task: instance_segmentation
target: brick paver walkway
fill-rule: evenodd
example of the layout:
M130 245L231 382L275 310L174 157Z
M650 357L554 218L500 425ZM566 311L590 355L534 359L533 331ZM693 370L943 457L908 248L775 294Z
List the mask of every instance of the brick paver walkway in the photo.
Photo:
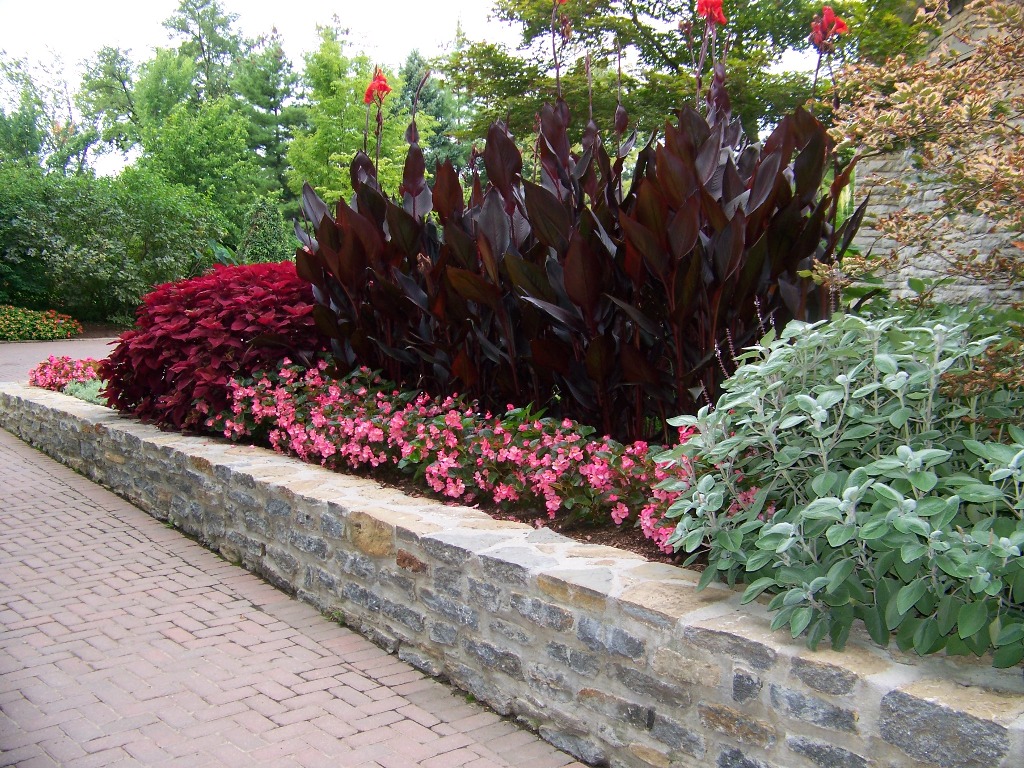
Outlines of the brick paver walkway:
M0 430L0 766L283 766L483 768L487 766L583 767L565 754L476 705L363 639L217 556Z

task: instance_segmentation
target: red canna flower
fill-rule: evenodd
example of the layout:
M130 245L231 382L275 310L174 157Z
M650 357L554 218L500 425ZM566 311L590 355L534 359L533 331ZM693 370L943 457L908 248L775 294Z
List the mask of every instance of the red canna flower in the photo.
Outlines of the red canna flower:
M835 14L831 6L823 6L820 19L816 16L811 25L811 34L809 39L814 48L821 53L829 53L833 50L836 39L849 31L847 23Z
M380 105L382 104L385 96L392 91L381 69L377 68L373 78L364 95L364 103L368 105L376 101Z
M697 14L712 23L724 26L728 22L723 12L722 0L698 0L697 9Z

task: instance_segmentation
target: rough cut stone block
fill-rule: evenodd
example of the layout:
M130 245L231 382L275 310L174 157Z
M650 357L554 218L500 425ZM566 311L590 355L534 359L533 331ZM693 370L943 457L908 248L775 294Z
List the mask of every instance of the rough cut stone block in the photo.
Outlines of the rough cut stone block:
M650 730L655 724L655 710L651 707L635 702L592 688L583 688L577 694L577 700L584 706L595 711L630 724L637 728L644 730Z
M511 598L511 607L517 611L528 620L542 627L563 631L571 628L574 619L572 613L555 605L518 593L512 593Z
M738 668L734 673L732 687L732 697L734 701L741 703L747 702L759 696L763 685L761 679L752 673Z
M342 590L342 596L346 599L372 612L379 612L381 605L381 601L379 596L355 583L347 583Z
M478 659L484 664L486 669L497 670L515 679L524 680L521 658L513 651L498 648L486 642L463 638L462 645L463 649Z
M832 665L817 662L797 657L793 661L791 669L794 675L800 679L807 686L824 693L840 696L850 693L858 681L858 676L851 671Z
M545 726L540 729L540 736L558 748L591 765L607 765L607 758L601 746L593 741L586 733L568 732Z
M453 646L457 643L458 635L458 629L454 626L443 622L435 621L431 623L429 635L430 641L446 646Z
M353 512L349 515L347 535L350 541L362 552L372 557L381 557L391 554L394 550L394 531L391 526L380 520L362 512Z
M447 567L437 567L433 569L432 576L433 586L440 592L452 597L462 597L462 592L461 579L462 573L459 569Z
M716 763L716 768L776 768L765 762L747 755L738 749L727 749L720 753L719 757Z
M778 733L772 725L764 721L751 717L740 711L730 707L703 702L697 705L701 723L706 727L725 734L742 743L755 745L765 749L776 743Z
M406 606L386 599L382 599L381 604L381 611L384 615L397 621L415 632L419 632L423 631L425 624L424 616L418 612Z
M499 586L486 581L471 578L468 580L470 597L470 601L491 613L497 612L500 606L501 590Z
M808 759L820 768L868 768L869 764L868 760L861 756L835 745L802 737L790 737L785 741L790 750Z
M416 583L414 579L408 577L397 573L389 569L383 568L377 573L377 583L384 588L390 589L403 594L411 601L415 600Z
M700 626L686 626L683 631L683 637L695 647L714 654L725 654L742 660L759 670L768 670L775 664L778 654L774 649L763 643L728 632Z
M554 669L543 664L532 664L527 667L526 676L527 682L531 688L546 696L550 696L560 701L571 701L573 697L566 675Z
M634 660L642 658L645 653L646 645L643 640L618 627L610 626L590 617L582 617L577 625L577 637L590 649L596 651L602 651L626 657Z
M881 703L880 732L883 739L896 746L915 759L936 764L945 768L991 768L998 765L1009 749L1009 738L1005 728L996 724L908 694L902 691L892 691L884 696Z
M477 629L479 622L477 611L467 605L437 594L429 590L421 590L420 599L428 608L457 623Z
M586 677L594 677L601 667L601 660L596 656L570 647L560 643L550 642L546 649L549 657L564 664L577 673Z
M852 710L834 705L819 698L807 695L795 690L773 684L769 687L771 704L788 716L826 728L853 733L857 731L857 714Z
M653 738L674 750L682 751L695 757L702 757L706 751L705 740L703 736L678 722L659 714L655 716L650 733Z
M612 664L611 671L616 679L633 692L650 697L669 706L682 709L689 706L692 700L688 685L684 686L673 685L670 681L660 680L637 670L631 666L616 664Z

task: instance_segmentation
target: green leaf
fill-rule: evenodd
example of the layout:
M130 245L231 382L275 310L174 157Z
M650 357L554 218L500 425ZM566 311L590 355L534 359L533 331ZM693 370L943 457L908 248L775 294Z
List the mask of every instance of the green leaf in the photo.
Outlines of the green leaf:
M851 559L844 559L834 564L829 570L827 575L828 581L826 589L827 593L834 593L838 587L840 587L852 573L855 567L855 562Z
M910 564L927 554L929 549L927 545L918 543L916 544L907 544L902 546L900 552L901 560L905 563Z
M896 610L901 614L906 614L924 595L928 587L928 581L924 578L919 578L901 588L897 594L896 601Z
M910 474L910 481L914 488L924 493L928 493L936 486L938 479L935 473L931 471L919 471Z
M1015 666L1024 659L1024 642L1018 642L1001 647L993 653L993 666L996 668L1009 668Z
M943 636L948 635L956 625L958 616L959 609L963 605L963 601L953 595L946 595L940 600L938 608L935 614L940 632Z
M837 524L830 527L826 532L826 538L832 547L838 548L852 540L857 536L857 526L849 524L842 525Z
M936 645L940 635L937 623L933 616L922 621L915 632L913 638L913 642L914 648L918 654L923 656L936 650Z
M898 594L892 596L887 602L885 606L885 625L890 632L899 627L906 617L906 612L899 611Z
M882 374L895 374L898 370L898 364L893 356L886 354L880 354L875 356L874 361L876 367Z
M741 604L745 604L751 602L767 589L776 585L775 579L771 577L763 577L756 580L748 586L743 593L741 599Z
M794 611L791 623L791 629L792 637L795 638L801 634L806 629L814 615L814 608L810 606L803 606Z
M928 537L931 532L931 526L924 520L915 516L904 516L895 518L892 524L895 529L902 533L909 533L918 535L924 537Z
M888 420L891 426L898 429L903 428L909 420L914 415L914 410L905 406L898 409L888 416Z
M715 579L717 569L708 565L702 573L697 586L697 591L701 591L711 584Z
M811 483L811 488L818 497L824 497L831 493L839 479L839 475L834 472L824 472L815 476ZM836 499L836 505L838 508L838 499ZM812 503L811 508L815 504ZM810 510L810 507L805 512Z
M866 541L878 539L886 535L891 529L891 525L883 518L878 518L871 521L862 527L859 532L859 538Z
M976 483L962 486L958 488L958 495L965 501L973 503L986 503L1000 501L1006 499L1003 493L1000 489L993 486Z
M963 605L960 609L957 620L958 635L961 639L966 640L980 631L987 622L988 618L988 603L984 601L976 601Z
M772 561L775 557L775 553L772 548L764 550L759 550L749 555L746 565L747 572L756 572Z
M791 415L784 419L778 424L778 429L783 430L789 429L798 425L806 421L808 416L804 415Z
M999 647L1024 640L1024 623L1013 623L1002 627L994 644Z

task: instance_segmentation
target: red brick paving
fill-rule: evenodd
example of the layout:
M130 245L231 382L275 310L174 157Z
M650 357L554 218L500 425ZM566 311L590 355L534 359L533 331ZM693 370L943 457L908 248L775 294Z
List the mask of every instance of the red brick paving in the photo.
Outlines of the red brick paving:
M549 766L583 768L580 763L418 671L188 539L0 430L0 703L0 766L246 766L360 768Z

